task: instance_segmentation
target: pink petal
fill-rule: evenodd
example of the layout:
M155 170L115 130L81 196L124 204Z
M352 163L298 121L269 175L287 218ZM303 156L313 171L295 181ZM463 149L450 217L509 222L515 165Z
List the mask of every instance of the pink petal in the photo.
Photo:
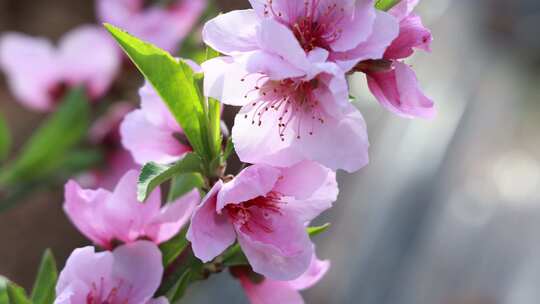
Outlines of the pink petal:
M277 0L272 0L272 10L267 10L266 7L268 4L268 0L248 0L253 8L261 18L266 17L272 17L284 23L290 25L296 21L299 17L304 15L305 11L304 1ZM264 12L268 12L267 14Z
M121 246L113 251L114 259L114 263L112 271L112 276L123 282L126 286L130 286L126 294L130 303L145 303L151 299L161 283L163 273L162 256L157 246L153 243L146 241L139 241L134 243ZM118 298L124 298L120 294Z
M98 17L102 22L107 22L118 26L122 26L139 11L142 7L142 0L96 0L96 9Z
M257 284L252 282L249 278L244 276L240 278L241 284L251 304L272 304L276 303L285 304L303 304L304 300L298 291L290 286L287 282L271 280L272 279L266 279L262 282Z
M145 229L147 233L144 233L157 244L167 241L178 233L183 226L189 221L195 209L200 201L200 195L198 190L195 189L172 202L167 204L163 207L158 215L154 217Z
M120 127L120 131L122 138L122 143L125 148L130 151L136 162L141 165L152 161L163 164L171 163L180 159L184 155L192 149L182 144L173 136L175 131L168 128L160 127L153 124L147 119L147 112L140 110L135 110L126 116Z
M271 233L263 232L259 229L250 231L244 230L238 232L238 241L250 264L254 271L271 279L278 280L291 280L297 278L306 271L310 263L313 252L313 245L309 239L304 225L288 215L282 215L271 218L273 231Z
M330 267L330 261L326 260L319 260L314 253L312 258L311 263L307 271L298 278L292 281L288 281L287 284L296 290L302 290L307 289L313 286L319 282L324 276L328 271Z
M76 182L71 180L65 186L65 197L64 210L72 222L80 232L95 243L106 248L110 247L110 243L114 237L112 233L109 229L109 226L103 215L104 206L112 194L104 189L94 190L83 190Z
M403 0L389 10L389 13L396 17L400 21L404 19L409 16L415 7L416 7L420 0Z
M141 108L143 111L147 120L155 126L165 130L169 130L172 132L182 132L181 128L171 112L165 103L152 86L147 80L145 83L139 90L139 94L141 101Z
M371 35L373 35L373 26L376 17L374 5L374 0L357 0L356 3L349 1L333 1L341 4L341 7L344 9L345 15L335 26L337 29L341 30L339 39L335 40L330 46L334 51L342 52L350 50L354 48L367 39ZM326 8L323 3L321 8Z
M327 116L323 124L317 124L313 129L313 135L302 136L299 140L293 142L293 145L301 149L305 159L316 161L333 170L342 169L348 172L354 172L365 166L369 161L368 152L369 144L366 125L361 114L353 105L350 104L342 110L341 115Z
M222 209L228 204L238 204L260 196L264 196L272 190L280 175L280 171L279 170L269 166L259 164L250 166L243 170L231 181L224 184L221 189L217 197L217 203L216 210L220 213Z
M32 109L42 111L51 110L55 101L49 91L62 81L61 71L59 68L56 51L53 46L48 40L40 38L36 38L16 33L6 33L0 37L0 67L6 74L9 86L11 90L17 99L26 106Z
M295 144L298 141L292 132L287 132L284 142L279 136L278 119L280 114L275 111L269 111L264 114L264 120L260 126L252 123L252 118L257 116L255 107L246 106L237 114L232 131L232 137L236 152L242 161L248 163L261 163L279 167L285 167L293 165L303 160L302 147Z
M174 52L178 47L179 43L189 32L196 23L204 10L207 4L205 0L192 0L176 1L170 6L165 8L155 5L145 8L143 1L135 0L98 0L96 7L98 16L101 21L110 23L120 27L128 31L138 37L170 52Z
M408 118L433 118L436 114L433 101L424 95L420 88L415 74L413 70L405 64L396 61L394 63L395 69L389 72L375 73L367 75L369 88L380 103L386 108L397 115Z
M88 172L92 177L92 187L103 188L108 190L112 190L127 171L132 170L138 170L141 168L134 161L130 153L122 148L120 147L106 154L105 157L105 165L92 171Z
M414 51L413 48L417 48L430 52L430 45L432 41L431 31L423 26L421 19L419 16L412 14L400 22L400 31L399 35L392 43L385 53L383 58L390 59L399 59L406 58L412 55Z
M110 284L110 274L113 268L114 260L113 255L109 252L96 253L93 247L89 247L80 248L73 251L68 259L64 268L61 272L56 287L57 300L54 303L85 303L87 295L92 289L92 283L98 282L103 278L105 284Z
M194 213L191 220L191 224L188 230L187 238L191 243L194 254L204 262L210 261L218 255L222 253L225 249L234 243L236 235L232 225L224 215L219 215L216 210L217 195L222 186L222 182L218 181L206 196L197 208Z
M251 74L246 71L242 64L235 62L232 57L218 57L205 62L201 65L204 72L204 88L205 96L212 97L227 105L242 106L249 102L246 96L257 84L258 80L261 78L261 74Z
M246 70L255 75L262 74L267 78L274 80L281 80L289 78L301 77L305 76L310 69L306 67L302 69L298 67L294 64L284 60L281 56L267 52L262 50L251 52L240 58L244 61Z
M354 49L344 52L333 53L330 59L334 61L345 71L349 71L360 61L371 59L381 59L387 48L398 35L399 31L398 21L394 17L387 13L383 12L377 10L372 33L367 40L361 43Z
M257 28L261 21L253 10L239 10L219 15L205 24L203 31L203 38L204 42L214 49L224 54L230 55L231 53L251 51L257 49Z
M108 34L101 27L87 25L79 27L65 34L60 41L59 49L61 58L61 63L66 81L72 86L84 84L88 87L90 94L93 98L98 98L103 96L109 88L117 75L120 65L120 60L117 54L117 50Z
M258 34L258 39L259 47L264 51L273 55L276 55L286 62L303 71L309 71L310 65L305 52L291 30L286 26L272 19L262 19ZM274 62L268 62L269 66ZM253 72L261 72L259 71L250 71Z
M323 212L331 207L333 202L337 200L337 196L339 192L335 172L314 162L309 161L305 161L288 168L281 169L281 176L276 185L274 190L288 197L284 209L294 213L303 222L309 222Z
M140 238L145 236L145 228L159 212L161 197L161 192L159 188L153 191L145 203L142 203L137 200L137 191L138 171L132 170L127 172L119 182L106 204L105 217L108 221L108 225L114 233L114 237L118 240L128 243L135 241Z

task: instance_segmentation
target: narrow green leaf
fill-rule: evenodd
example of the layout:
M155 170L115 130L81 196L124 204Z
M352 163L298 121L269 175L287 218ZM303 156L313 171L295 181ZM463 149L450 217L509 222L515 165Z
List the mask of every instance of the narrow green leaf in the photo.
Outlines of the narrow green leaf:
M223 261L223 265L227 267L245 265L249 265L249 263L242 250L239 244L237 243L232 246L228 248L222 256Z
M223 161L226 161L230 156L233 153L234 149L234 145L232 139L232 137L229 137L226 144L223 154Z
M211 148L212 156L214 159L218 157L220 153L221 149L222 140L221 131L221 106L220 102L212 98L208 98L208 109L209 131L209 144Z
M308 233L311 237L318 235L326 231L331 225L330 223L326 223L326 224L319 226L308 227L307 229Z
M162 253L163 263L165 267L169 266L182 252L186 249L189 244L188 240L186 238L187 228L184 228L180 233L173 238L159 246Z
M202 189L205 185L205 181L200 173L186 173L175 176L172 180L167 202L171 202L189 192L195 188Z
M32 304L32 303L28 298L26 293L24 289L16 284L12 282L8 282L10 283L7 283L7 293L9 298L10 304Z
M39 179L56 170L62 164L67 152L79 142L85 135L89 125L89 105L84 91L81 87L72 90L65 98L56 112L39 128L25 145L19 154L20 156L9 167L1 169L0 179L0 183L12 184Z
M0 113L0 161L2 161L6 159L9 153L9 152L11 145L11 136L7 123L2 115Z
M51 251L47 249L44 254L42 258L37 277L32 290L31 299L34 304L52 304L55 299L55 288L58 276L56 264L55 260Z
M192 282L193 272L192 270L188 268L183 272L178 280L172 288L167 292L166 296L170 303L175 303L181 299L185 293L186 290L190 283Z
M188 285L193 282L199 280L203 278L203 273L204 264L197 258L191 254L190 254L185 261L184 261L168 275L164 278L156 294L158 296L176 293L175 291L170 291L176 289L174 288L179 286L178 281L181 281L187 270L191 272L191 276L187 282Z
M400 2L402 0L378 0L375 5L376 8L382 11L387 11L389 10Z
M109 24L105 24L105 26L145 77L152 85L171 111L183 130L194 150L201 155L206 155L207 151L203 142L201 120L204 116L204 112L200 94L196 85L193 72L189 66L181 60L176 59L166 52L129 34L124 31Z
M179 161L171 165L162 165L152 162L146 164L142 169L139 177L138 186L138 201L144 202L156 187L157 187L166 181L181 173L200 172L201 168L201 162L199 157L193 153L188 153Z
M7 279L1 276L0 277L0 304L10 304L9 301L9 296L7 291L7 287L8 281Z

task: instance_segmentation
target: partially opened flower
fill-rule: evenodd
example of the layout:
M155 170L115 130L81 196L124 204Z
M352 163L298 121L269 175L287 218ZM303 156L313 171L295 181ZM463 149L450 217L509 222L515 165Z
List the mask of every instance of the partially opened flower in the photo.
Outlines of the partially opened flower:
M297 278L308 269L314 252L313 245L306 231L306 224L326 209L330 208L332 203L337 198L338 190L334 172L313 162L303 162L290 168L279 169L264 165L253 165L245 169L231 181L224 184L220 181L215 185L193 214L187 237L191 241L194 254L203 261L210 261L220 254L237 240L254 271L274 280L291 280Z
M226 57L215 58L202 64L205 75L205 94L229 105L242 106L241 110L236 117L232 133L232 137L236 151L242 161L248 163L261 163L283 167L290 166L305 160L313 160L335 170L342 169L352 172L359 169L368 163L368 151L369 145L365 122L359 111L349 102L348 87L345 76L336 64L326 61L329 52L319 48L311 51L308 56L310 63L309 69L302 72L302 76L286 76L288 70L276 68L285 78L275 80L267 74L249 73L242 58ZM277 67L281 64L270 56L263 60Z
M303 304L304 302L300 292L313 286L322 279L330 267L330 262L319 260L314 254L310 265L306 272L296 279L291 281L278 281L266 278L259 282L254 282L246 273L239 273L239 280L251 304L270 304L274 303L287 304Z
M68 88L84 85L90 98L94 100L104 95L112 83L119 69L119 61L114 43L104 30L96 26L80 26L61 37L57 48L49 41L43 38L37 38L18 33L6 33L0 39L0 67L6 74L9 86L16 98L26 106L34 110L47 111L52 110Z
M101 22L107 22L119 27L144 40L152 43L170 52L175 52L178 48L181 41L188 35L190 31L199 19L207 5L206 0L181 0L167 1L167 4L161 4L147 5L147 1L141 0L96 0L97 14Z
M136 170L127 171L112 193L104 189L90 190L82 189L75 181L68 182L65 187L65 200L64 209L73 223L82 233L96 244L108 249L113 248L117 242L131 243L141 239L150 240L158 244L168 240L178 233L182 226L186 224L200 199L198 191L194 190L161 208L161 193L158 187L143 204L136 199L138 174Z
M386 48L397 35L398 30L397 21L390 14L375 10L373 0L250 0L253 9L229 12L208 21L203 30L203 38L206 43L223 54L235 56L244 54L247 58L249 72L264 72L272 77L270 70L277 72L285 68L291 72L296 70L299 77L310 63L307 57L310 52L319 48L328 51L326 59L337 63L346 72L361 60L381 58ZM269 62L263 58L273 58Z
M396 114L404 117L413 118L431 118L435 116L436 112L433 101L426 96L419 87L418 81L414 71L406 64L399 60L409 57L414 53L414 49L421 49L429 52L432 39L430 31L424 27L420 17L411 12L420 0L404 0L389 11L400 21L400 30L399 35L392 43L386 51L383 60L389 67L381 70L375 69L369 64L365 65L364 73L366 73L369 87L371 91L380 103L386 108Z
M163 164L171 163L180 159L187 153L191 151L188 141L185 137L182 129L158 94L148 82L138 91L141 99L141 108L133 111L127 115L121 125L120 129L123 145L131 154L137 163L142 165L151 161Z
M164 297L152 299L161 282L163 271L161 253L156 245L147 241L139 241L134 243L121 246L117 248L112 252L107 251L97 253L93 247L86 247L74 250L66 262L65 267L60 274L56 287L56 295L55 304L101 304L105 303L110 304L167 304L168 300Z

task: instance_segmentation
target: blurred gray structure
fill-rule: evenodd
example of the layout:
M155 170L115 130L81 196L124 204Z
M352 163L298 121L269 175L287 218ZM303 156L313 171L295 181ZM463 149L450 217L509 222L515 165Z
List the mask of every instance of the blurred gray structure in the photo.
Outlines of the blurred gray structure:
M540 304L540 2L536 0L424 0L418 9L435 36L432 54L419 53L411 60L426 91L437 103L439 114L434 121L405 120L387 113L369 96L363 77L350 79L358 102L367 121L372 145L370 165L356 175L340 174L340 200L319 222L332 222L331 230L316 238L319 257L332 259L332 269L320 284L305 293L306 303L386 304ZM187 303L247 303L239 284L224 273L188 290ZM24 246L17 246L16 237L32 237L43 227L21 220L47 207L40 203L0 216L0 240L12 236L13 247L23 250ZM26 282L28 273L33 271L40 253L33 247L32 265L23 264L13 252L8 263L0 259L0 273L8 272ZM58 237L58 224L43 234L48 243ZM229 8L246 6L247 1L220 1ZM58 204L51 204L53 211L52 221L61 216ZM71 245L82 242L71 233L65 235ZM21 109L10 109L1 101L0 108L20 115ZM0 6L17 5L18 1L0 0ZM53 243L63 255L69 251L58 242ZM1 256L14 249L3 247L0 251ZM8 229L22 229L26 234L16 233Z

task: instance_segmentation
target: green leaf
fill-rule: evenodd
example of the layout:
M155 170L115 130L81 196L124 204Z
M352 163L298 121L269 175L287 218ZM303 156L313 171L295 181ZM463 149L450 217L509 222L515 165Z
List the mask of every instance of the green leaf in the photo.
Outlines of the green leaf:
M181 299L185 293L186 290L189 285L193 280L193 270L188 268L180 275L180 277L173 287L168 291L167 290L166 296L170 303L175 303Z
M308 227L307 229L308 233L310 236L311 237L318 235L326 231L331 225L330 223L326 223L326 224L319 226Z
M221 151L222 138L221 133L221 107L220 102L212 98L208 98L208 110L209 132L209 144L211 148L211 152L214 159L218 157Z
M9 304L9 296L7 291L7 287L8 281L7 279L1 276L0 277L0 304Z
M0 161L2 161L6 159L9 153L9 152L11 145L11 136L7 123L2 115L0 115Z
M223 265L227 267L245 265L249 265L249 263L242 250L239 244L237 243L232 246L228 248L222 256L223 261Z
M189 192L195 188L202 189L205 185L205 181L203 177L200 173L187 173L181 174L176 176L172 179L171 186L168 197L168 202L171 202Z
M137 193L138 193L138 201L144 202L156 187L157 187L166 181L181 173L200 172L201 168L201 163L200 159L196 154L188 153L179 161L171 165L162 165L152 162L146 164L142 169L139 177Z
M109 24L104 24L107 29L117 41L129 57L145 77L149 81L166 104L182 128L190 143L196 152L202 156L208 155L208 150L203 140L204 126L200 123L204 121L204 112L202 99L194 78L193 72L189 66L181 60L176 59L166 52L129 34L124 31Z
M230 156L233 153L234 149L234 145L232 139L232 137L229 137L226 144L225 149L224 148L222 159L223 157L223 161L226 161Z
M39 128L25 145L17 158L12 165L1 170L0 179L0 183L12 184L35 180L44 177L53 172L61 165L69 150L79 143L85 135L89 125L89 104L86 97L85 91L81 88L77 88L72 90L65 98L56 112Z
M184 228L180 233L173 238L159 246L162 253L163 263L165 267L169 266L182 252L186 249L189 244L188 240L186 238L187 228Z
M7 285L7 292L9 299L9 303L12 304L32 304L32 303L28 298L24 289L16 284L12 282L8 282Z
M34 304L52 304L55 299L55 288L58 276L57 270L56 263L51 251L47 249L44 254L42 258L37 277L32 290L31 299Z
M177 289L183 284L186 286L195 281L200 280L204 277L203 272L204 264L197 258L190 254L185 261L181 261L183 262L169 274L164 278L156 294L157 296L164 295L171 295L177 300L181 296ZM185 274L188 270L190 274L189 280L186 281ZM179 281L183 281L185 282L179 285ZM175 303L172 300L171 303ZM185 287L182 289L185 290Z
M382 11L387 11L389 10L400 2L402 0L378 0L375 5L376 8Z

